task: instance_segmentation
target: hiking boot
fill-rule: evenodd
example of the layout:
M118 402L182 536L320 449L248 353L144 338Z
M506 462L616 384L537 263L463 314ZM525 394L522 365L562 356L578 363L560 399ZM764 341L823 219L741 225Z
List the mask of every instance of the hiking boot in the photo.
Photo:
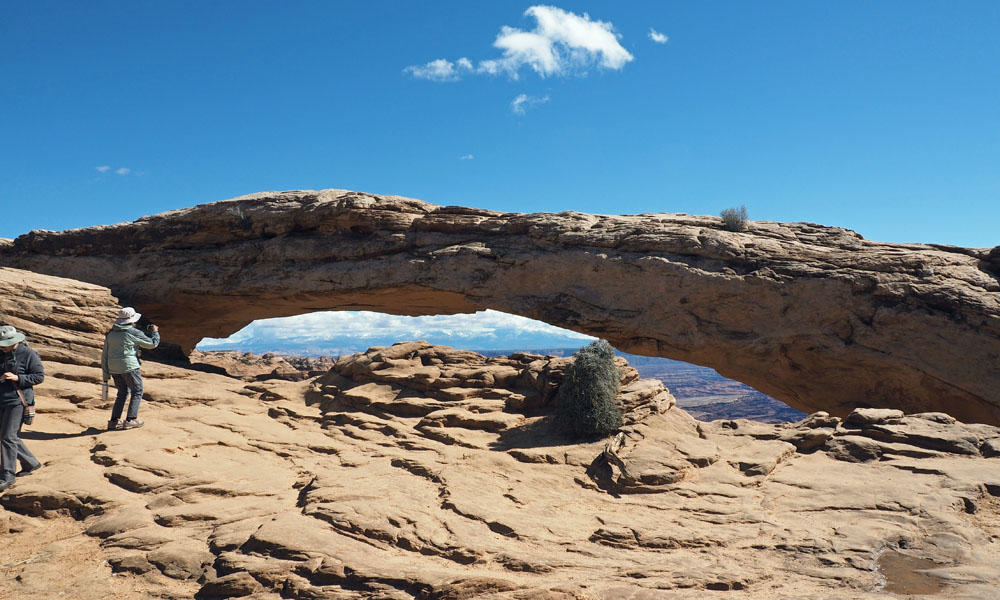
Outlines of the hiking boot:
M42 468L42 464L40 461L37 465L29 467L23 467L20 471L16 473L15 477L22 477L30 475Z
M109 420L107 427L107 431L112 431L119 430L123 427L121 421L113 420Z
M10 487L15 483L15 480L12 476L6 479L0 480L0 492L4 491Z
M125 430L140 428L144 425L144 422L135 419L131 419L125 421L122 426L122 429Z

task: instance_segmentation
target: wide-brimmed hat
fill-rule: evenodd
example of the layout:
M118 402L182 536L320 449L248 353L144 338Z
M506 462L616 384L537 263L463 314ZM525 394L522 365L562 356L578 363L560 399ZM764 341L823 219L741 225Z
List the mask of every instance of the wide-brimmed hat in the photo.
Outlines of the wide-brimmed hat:
M25 340L25 335L19 332L12 326L0 326L0 347L10 347Z
M115 324L120 325L135 323L141 318L141 314L135 311L135 309L131 307L124 307L120 312L118 317L115 322Z

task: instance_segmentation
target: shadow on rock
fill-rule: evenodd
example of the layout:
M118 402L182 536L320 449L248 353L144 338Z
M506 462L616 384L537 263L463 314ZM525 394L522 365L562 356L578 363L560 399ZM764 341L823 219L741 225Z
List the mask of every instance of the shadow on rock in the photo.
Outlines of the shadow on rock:
M39 431L35 430L31 431L22 431L19 435L20 438L28 440L47 440L66 439L96 435L104 432L104 430L94 427L90 427L85 430L75 433L62 433Z
M560 431L551 415L528 422L523 425L510 428L501 433L498 440L490 444L490 449L498 451L506 451L514 449L541 448L569 445L575 442Z

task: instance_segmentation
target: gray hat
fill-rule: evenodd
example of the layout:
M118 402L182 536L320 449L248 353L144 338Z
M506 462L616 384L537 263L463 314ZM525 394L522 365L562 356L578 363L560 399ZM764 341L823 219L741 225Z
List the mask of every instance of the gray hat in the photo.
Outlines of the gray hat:
M0 347L10 347L25 340L25 335L19 332L12 326L7 325L0 327Z
M118 317L115 322L115 324L120 325L135 323L141 318L141 314L135 311L135 309L131 307L126 307L121 309Z

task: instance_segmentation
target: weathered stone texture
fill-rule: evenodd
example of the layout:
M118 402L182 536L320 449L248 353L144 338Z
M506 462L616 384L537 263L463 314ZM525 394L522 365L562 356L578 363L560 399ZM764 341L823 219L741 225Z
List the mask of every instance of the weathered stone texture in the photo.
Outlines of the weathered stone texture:
M623 368L621 402L627 424L611 439L581 444L564 438L549 424L550 401L569 359L526 354L495 358L412 341L341 358L328 373L301 381L242 379L147 361L143 366L148 393L142 430L104 432L109 406L100 399L93 332L77 334L91 343L67 347L71 332L42 323L57 305L89 306L99 322L116 310L108 290L35 274L0 272L23 279L13 295L0 288L0 304L27 297L18 318L36 348L57 358L45 359L49 377L38 388L39 416L22 434L44 466L0 495L0 530L4 535L0 598L177 598L493 598L497 600L650 598L699 599L714 591L736 591L747 598L883 599L888 588L900 595L921 593L913 581L933 582L942 598L991 599L1000 584L1000 427L961 424L945 414L859 409L843 419L823 413L780 426L737 420L700 423L676 407L664 386Z

